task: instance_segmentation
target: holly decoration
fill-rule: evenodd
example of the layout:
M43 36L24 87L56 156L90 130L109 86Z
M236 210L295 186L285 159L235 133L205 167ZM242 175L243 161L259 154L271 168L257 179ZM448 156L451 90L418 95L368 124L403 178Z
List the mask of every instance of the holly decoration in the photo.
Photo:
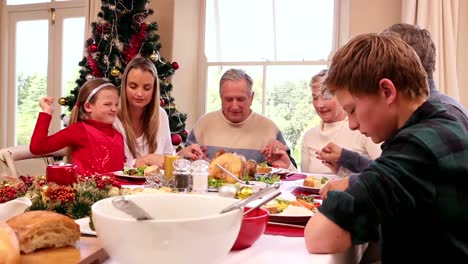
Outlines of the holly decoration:
M44 176L32 177L34 176L7 177L0 177L0 203L3 203L24 196L30 199L33 205L27 210L44 210L53 211L67 215L72 218L77 219L89 216L92 204L97 201L111 196L111 194L119 195L120 188L120 184L112 177L104 175L97 175L95 176L78 176L77 182L70 186L58 185L52 182L47 182Z

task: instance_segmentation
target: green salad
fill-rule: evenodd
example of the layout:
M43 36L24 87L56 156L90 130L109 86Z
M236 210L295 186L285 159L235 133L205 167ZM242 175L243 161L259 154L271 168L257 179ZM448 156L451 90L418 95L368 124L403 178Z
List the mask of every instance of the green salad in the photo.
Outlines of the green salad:
M147 165L143 165L137 168L129 168L125 167L123 171L123 172L125 175L134 176L144 176L144 171L147 167Z

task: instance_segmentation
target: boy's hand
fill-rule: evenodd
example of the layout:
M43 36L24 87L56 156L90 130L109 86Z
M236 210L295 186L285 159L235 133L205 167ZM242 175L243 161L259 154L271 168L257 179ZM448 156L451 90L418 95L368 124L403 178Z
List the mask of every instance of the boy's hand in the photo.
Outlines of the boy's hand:
M343 178L331 180L326 183L320 190L319 193L322 199L326 199L328 191L336 190L341 191L343 191L347 189L349 185L349 178L347 177L345 178Z
M331 163L337 163L339 160L341 156L342 152L342 147L339 146L334 143L330 142L320 151L317 152L317 158L323 161Z
M52 104L53 106L54 97L50 97L49 96L41 98L39 102L39 106L41 107L42 111L47 113L51 115L52 115L54 110Z

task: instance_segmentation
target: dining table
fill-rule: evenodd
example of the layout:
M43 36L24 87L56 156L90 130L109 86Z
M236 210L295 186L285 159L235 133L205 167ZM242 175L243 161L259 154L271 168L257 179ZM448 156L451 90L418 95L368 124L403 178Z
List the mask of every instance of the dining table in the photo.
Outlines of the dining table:
M286 225L271 223L267 226L265 233L250 247L242 250L231 250L224 259L219 262L225 264L244 264L275 263L303 263L326 264L355 264L360 263L362 257L368 246L368 244L355 245L347 250L343 252L332 254L312 254L307 251L304 239L304 226L292 225L289 227ZM292 191L300 185L302 180L309 174L299 174L294 174L282 181L279 189L282 193L281 197L288 199L293 196ZM106 264L120 264L110 257L102 263ZM331 179L336 175L324 175ZM207 193L207 195L218 195L215 193ZM254 201L249 207L255 205Z

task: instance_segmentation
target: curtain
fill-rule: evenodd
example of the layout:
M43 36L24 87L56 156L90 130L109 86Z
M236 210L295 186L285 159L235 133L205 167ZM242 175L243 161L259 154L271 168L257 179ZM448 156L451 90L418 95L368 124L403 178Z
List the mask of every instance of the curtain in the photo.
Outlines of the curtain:
M458 85L457 70L457 41L459 26L458 22L459 16L459 0L402 0L402 22L405 23L417 25L428 30L431 34L436 47L436 70L434 74L434 80L440 91L459 100L460 96Z

